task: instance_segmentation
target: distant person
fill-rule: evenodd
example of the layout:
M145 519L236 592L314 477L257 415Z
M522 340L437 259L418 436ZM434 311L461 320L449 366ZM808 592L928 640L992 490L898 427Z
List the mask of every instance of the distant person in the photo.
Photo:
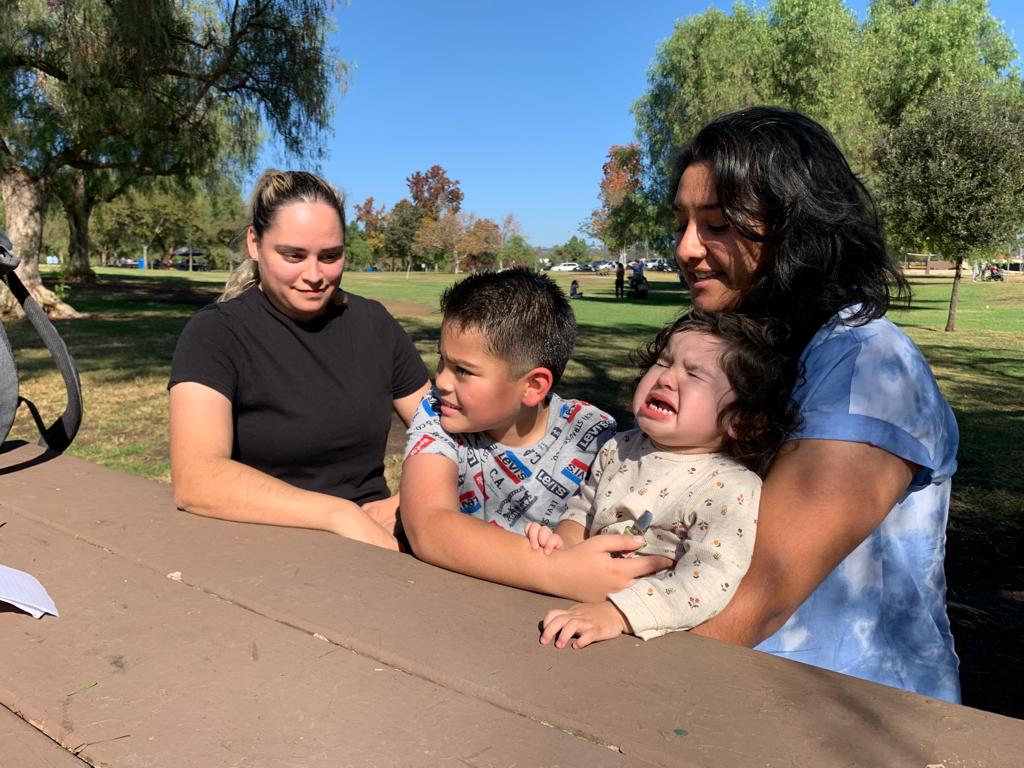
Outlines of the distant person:
M802 373L793 394L802 422L787 438L764 478L756 544L749 570L728 607L693 631L813 665L954 702L959 701L958 662L947 616L943 563L951 480L956 467L958 432L954 416L919 349L884 315L891 304L909 296L909 284L888 252L876 208L864 184L854 175L831 135L812 119L787 109L754 107L718 117L704 127L683 151L673 183L678 231L675 257L690 287L692 306L703 311L774 317L790 329L781 350L799 359Z
M625 266L621 261L616 264L615 285L615 294L616 298L625 298Z
M601 536L549 556L532 548L522 533L531 521L553 529L563 516L569 499L586 479L597 451L615 431L615 421L595 407L576 400L564 400L551 391L560 379L573 350L577 326L566 295L547 277L519 268L500 273L478 273L455 284L443 294L440 357L433 391L418 409L409 430L402 475L402 522L413 552L424 561L469 575L532 590L581 598L622 590L634 579L661 569L653 558L613 559L608 553L635 549L641 542L630 536Z
M648 282L641 267L639 274L634 269L634 273L630 276L629 284L628 297L633 298L646 299L649 291Z
M583 297L583 293L580 289L578 280L575 279L571 281L570 287L569 298L572 299L578 299Z
M248 258L231 278L219 302L200 310L182 331L172 363L170 381L170 455L175 504L192 513L229 520L320 529L394 550L399 546L393 534L398 500L385 484L383 460L393 410L408 424L416 407L428 389L428 374L409 337L380 304L340 290L345 257L343 199L333 186L312 173L269 170L258 179L250 199L246 243Z
M722 610L731 599L748 568L755 540L761 484L757 472L765 467L794 421L789 392L795 362L774 350L773 329L765 321L736 314L706 314L695 311L662 329L640 357L642 375L631 402L637 428L614 436L600 451L589 480L569 503L568 510L555 531L531 521L525 532L532 545L549 554L601 534L642 534L646 543L635 554L666 559L666 568L600 600L549 611L544 618L540 643L578 648L627 633L646 639L698 626Z

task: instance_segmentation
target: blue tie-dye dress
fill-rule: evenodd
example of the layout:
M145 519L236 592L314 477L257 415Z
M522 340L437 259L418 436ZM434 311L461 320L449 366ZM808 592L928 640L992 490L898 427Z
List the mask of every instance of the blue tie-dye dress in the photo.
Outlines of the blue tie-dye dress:
M958 664L945 606L944 550L951 478L956 468L958 433L955 419L920 351L894 324L883 318L858 327L843 325L839 320L853 312L847 309L818 331L802 355L806 374L793 395L801 408L802 424L790 439L828 439L873 444L920 466L906 494L875 531L824 580L780 630L756 647L761 651L949 701L959 702Z

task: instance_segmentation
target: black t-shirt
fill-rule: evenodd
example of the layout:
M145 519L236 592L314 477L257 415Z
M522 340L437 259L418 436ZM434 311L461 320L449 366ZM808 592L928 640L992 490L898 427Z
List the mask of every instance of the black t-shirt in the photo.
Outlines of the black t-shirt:
M407 334L379 303L346 292L346 305L329 307L326 315L309 322L297 322L280 313L259 289L251 289L235 299L203 308L187 324L178 341L171 368L170 387L182 382L197 382L218 391L231 401L234 436L232 458L298 487L362 503L389 496L383 474L383 460L394 400L416 392L429 378L425 367Z

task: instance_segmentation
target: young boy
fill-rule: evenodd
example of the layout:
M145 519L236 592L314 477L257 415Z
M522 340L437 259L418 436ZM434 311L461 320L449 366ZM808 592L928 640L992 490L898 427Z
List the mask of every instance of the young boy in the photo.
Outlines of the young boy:
M448 289L440 300L443 315L435 389L425 398L410 424L401 484L401 519L414 553L422 559L469 575L540 591L553 591L544 554L533 551L523 533L529 521L553 528L564 513L567 502L587 476L593 457L615 430L615 421L599 409L578 401L565 401L553 393L572 351L576 333L575 317L563 292L548 277L522 269L472 275ZM619 541L593 548L591 556L610 560L608 552L633 549L641 542L624 535ZM646 569L616 559L610 580L628 583ZM567 588L561 575L558 593L582 594L581 589ZM575 553L576 573L585 574L581 553Z

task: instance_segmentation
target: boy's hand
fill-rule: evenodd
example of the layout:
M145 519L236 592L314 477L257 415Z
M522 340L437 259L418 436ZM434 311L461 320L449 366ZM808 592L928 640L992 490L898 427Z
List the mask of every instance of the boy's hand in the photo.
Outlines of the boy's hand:
M610 594L629 587L637 579L670 567L675 563L669 558L658 556L649 556L624 559L614 557L613 553L634 551L645 544L645 538L638 536L601 535L591 537L576 545L555 554L551 561L555 575L545 590L552 594L584 602L596 603L602 601Z
M532 521L526 527L524 534L529 541L532 550L543 549L545 554L549 554L564 547L564 543L561 536L552 531L548 526Z
M540 643L544 645L553 644L557 648L562 648L571 643L573 649L581 649L594 642L612 639L623 633L629 633L631 629L628 621L614 604L607 600L599 603L578 603L567 610L557 609L549 610L544 619Z

